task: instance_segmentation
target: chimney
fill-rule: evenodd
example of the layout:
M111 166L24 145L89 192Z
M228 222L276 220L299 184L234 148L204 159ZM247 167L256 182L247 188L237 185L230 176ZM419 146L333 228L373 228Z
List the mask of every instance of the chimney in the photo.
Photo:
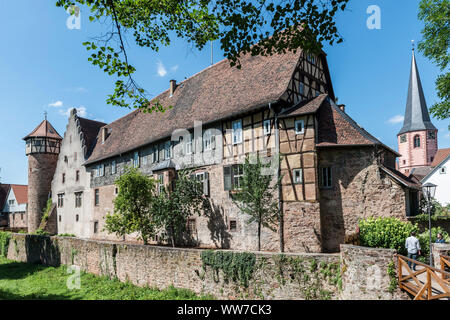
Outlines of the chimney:
M101 138L102 144L104 143L107 137L107 127L102 127L101 130Z
M338 105L339 109L343 112L345 112L345 104L342 104Z
M172 97L175 90L177 86L176 81L177 80L170 80L170 90L169 88L170 97Z

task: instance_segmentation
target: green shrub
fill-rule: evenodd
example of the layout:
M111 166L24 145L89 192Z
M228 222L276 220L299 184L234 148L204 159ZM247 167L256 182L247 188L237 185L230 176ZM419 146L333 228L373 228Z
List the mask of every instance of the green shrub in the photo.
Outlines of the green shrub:
M424 262L428 262L429 252L430 252L429 239L429 229L426 229L423 233L419 234L418 237L420 244L422 250L421 251L423 257L422 261ZM448 243L450 242L450 237L448 233L442 228L440 227L436 227L438 228L432 228L431 230L432 238L432 242L433 244L436 240L438 232L439 233L441 233L447 244Z
M10 233L8 232L1 232L0 230L0 256L6 257L7 255L9 242L10 240Z
M48 220L52 205L52 200L50 197L47 201L46 208L44 210L41 222L47 222Z
M58 236L63 237L76 237L76 235L67 233L62 233L64 234L58 234Z
M360 235L359 235L361 246L396 249L398 253L405 255L406 254L405 243L406 238L409 237L412 231L418 232L418 226L411 223L402 221L396 218L389 217L387 218L367 218L369 219L359 221Z
M47 236L50 235L49 232L45 231L41 229L37 229L35 233L37 235Z

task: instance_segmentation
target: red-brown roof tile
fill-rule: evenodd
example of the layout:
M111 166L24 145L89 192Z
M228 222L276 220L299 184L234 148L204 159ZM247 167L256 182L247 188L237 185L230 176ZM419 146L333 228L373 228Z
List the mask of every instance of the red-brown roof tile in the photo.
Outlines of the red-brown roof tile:
M18 204L24 204L28 203L28 197L27 199L28 193L28 186L26 185L17 185L13 184L12 183L11 188L14 193L16 200Z
M0 184L0 213L2 209L3 210L4 205L10 189L10 184Z
M304 115L314 113L318 112L317 111L326 99L329 96L326 94L322 94L318 96L308 100L305 100L290 108L281 113L280 114L280 118L286 117L290 117L300 115Z
M137 110L113 122L108 125L110 134L104 143L96 145L86 164L92 163L118 154L130 151L140 146L145 145L162 138L170 137L173 131L179 128L186 129L194 127L194 120L201 121L205 124L225 118L240 114L279 100L287 88L299 59L301 52L296 53L276 54L268 57L258 56L246 56L241 60L242 68L230 67L228 60L224 60L198 73L177 85L176 90L171 98L168 89L151 101L158 101L164 106L174 106L164 113L145 113Z
M62 138L51 124L47 120L43 120L32 132L25 137L24 136L23 140L27 139L31 137L46 137L63 140L62 139Z
M101 122L88 119L80 117L77 117L79 122L80 127L83 134L84 139L86 148L85 158L87 159L90 155L97 142L97 138L100 128L106 125L106 123Z
M450 155L450 148L445 148L447 149L439 149L436 154L432 163L431 166L433 168L437 166L443 161Z

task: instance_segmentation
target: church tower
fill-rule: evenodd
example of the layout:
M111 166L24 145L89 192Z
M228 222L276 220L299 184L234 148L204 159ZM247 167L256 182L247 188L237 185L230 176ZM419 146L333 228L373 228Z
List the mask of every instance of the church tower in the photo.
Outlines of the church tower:
M28 207L27 211L28 221L28 232L35 232L39 227L46 203L51 193L51 184L56 167L62 138L48 121L45 116L45 120L40 123L30 134L23 138L26 143L26 154L28 157Z
M399 159L399 171L407 175L410 173L413 168L425 167L430 166L434 158L438 148L437 139L437 129L431 122L416 62L414 48L412 54L412 60L406 107L403 126L398 135L398 140L399 152L401 156Z

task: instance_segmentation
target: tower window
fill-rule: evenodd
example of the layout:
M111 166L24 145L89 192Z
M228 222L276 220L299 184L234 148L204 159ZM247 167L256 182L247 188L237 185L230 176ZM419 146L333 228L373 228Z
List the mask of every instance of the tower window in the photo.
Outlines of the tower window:
M418 135L414 136L414 148L420 148L420 137L421 136Z
M433 131L428 131L428 139L433 140L436 138L435 132Z

